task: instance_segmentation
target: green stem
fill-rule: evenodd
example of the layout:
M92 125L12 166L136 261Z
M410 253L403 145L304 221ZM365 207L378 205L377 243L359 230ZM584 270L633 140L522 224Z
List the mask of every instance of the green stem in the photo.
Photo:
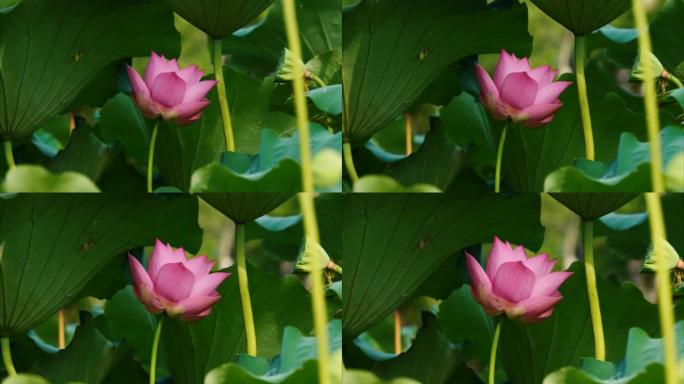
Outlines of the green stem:
M684 85L677 77L670 73L668 73L666 78L671 82L675 84L678 88L684 88Z
M342 271L342 267L333 262L330 262L326 268L335 272L340 275L342 275L343 269Z
M245 226L237 223L235 233L235 241L238 281L245 327L247 346L247 353L252 356L256 356L257 352L256 335L251 300L250 296L246 264L245 247Z
M500 319L497 324L494 335L491 348L490 357L490 362L488 380L488 384L495 384L496 359L499 340L501 329L501 325L504 319Z
M223 125L227 151L235 152L235 146L233 130L229 107L223 70L221 39L218 38L213 40L213 63L215 80L217 81L217 90L219 101L221 117Z
M12 361L10 349L10 343L9 338L3 337L0 341L1 345L3 361L7 372L9 376L13 376L18 375Z
M503 152L505 142L508 128L509 122L507 121L504 126L502 133L499 140L497 152L495 174L495 192L498 193L500 192L500 185L501 171Z
M309 118L305 93L304 74L301 66L295 65L293 68L293 81L292 81L296 115L299 134L299 143L300 157L302 169L302 191L307 192L314 192L312 158L310 144ZM289 49L294 57L295 62L300 62L302 57L302 52L299 32L297 23L296 10L293 0L287 0L282 2L284 21Z
M309 72L308 77L316 82L319 86L320 87L327 87L327 84L318 76L314 73L313 72Z
M343 156L345 165L348 173L353 183L357 182L359 178L354 165L352 153L351 144L346 141L343 145Z
M14 168L16 164L14 158L12 148L12 144L11 140L9 140L4 142L4 149L6 161L9 169L10 169Z
M677 353L677 349L675 337L675 320L672 299L672 290L670 278L670 271L668 267L659 263L656 269L656 283L661 331L663 342L666 384L680 384L679 375ZM660 196L659 194L651 192L645 195L654 254L660 255L664 253L663 248L666 238L666 231ZM660 258L661 263L665 261Z
M159 123L157 120L155 123L150 141L148 154L147 175L147 192L152 194L153 190L153 181L154 155L155 149Z
M587 289L591 315L594 338L595 350L595 358L604 362L606 353L601 311L597 287L596 273L594 260L593 243L593 221L583 221L583 234L582 238L583 242L584 264L585 269Z
M158 347L162 328L165 317L162 314L157 322L152 348L150 366L150 372L149 383L154 384L156 377L156 364L158 351Z
M327 330L327 311L325 297L325 290L323 276L320 269L312 268L309 273L309 278L311 282L311 295L314 325L314 329L316 337L318 360L318 383L323 384L331 384L330 376L329 341ZM313 193L300 193L298 196L305 234L307 239L319 244L319 236L316 213L313 198ZM321 265L320 261L321 255L318 247L312 247L312 265ZM292 0L285 0L286 3Z
M665 184L662 169L662 161L660 135L660 126L655 79L659 74L653 73L653 67L646 64L643 68L644 107L645 107L648 137L650 148L651 172L653 191L661 193L665 191ZM633 0L633 14L637 31L640 57L649 57L652 51L651 40L646 12L642 1L638 0Z
M588 99L587 86L585 74L585 58L586 54L585 43L585 37L575 35L575 66L578 94L580 108L583 128L585 147L585 155L587 160L594 160L595 158L594 140Z

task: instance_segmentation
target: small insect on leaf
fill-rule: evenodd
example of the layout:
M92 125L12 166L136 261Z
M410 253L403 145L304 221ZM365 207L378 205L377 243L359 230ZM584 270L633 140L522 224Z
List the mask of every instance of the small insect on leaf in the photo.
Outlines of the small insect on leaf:
M86 252L87 252L91 249L94 244L94 239L88 239L81 247L81 251Z
M85 49L84 48L80 48L74 55L74 61L76 62L80 62L81 58L82 58L85 51Z
M430 52L430 48L428 47L426 47L418 53L418 59L421 61L425 60L429 54Z
M428 234L424 237L424 238L420 240L417 246L420 251L423 251L429 244L432 238L432 235Z

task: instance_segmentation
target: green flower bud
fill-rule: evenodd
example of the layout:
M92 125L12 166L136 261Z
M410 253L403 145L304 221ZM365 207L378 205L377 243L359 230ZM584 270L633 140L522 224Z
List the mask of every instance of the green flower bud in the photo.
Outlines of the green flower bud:
M314 182L316 186L326 188L338 185L342 177L342 158L339 152L329 147L318 152L313 158L313 170Z
M643 81L645 78L644 70L649 67L651 71L650 73L653 77L655 79L662 77L664 73L667 74L662 64L659 60L653 53L649 52L646 56L639 55L636 60L632 69L630 76L630 81Z
M655 272L658 268L660 263L669 270L675 269L677 267L681 260L677 252L671 244L664 239L660 239L661 245L660 243L659 251L652 244L650 245L642 265L642 271L648 271Z
M297 60L289 49L285 48L276 72L276 77L281 80L290 81L294 78L293 70L296 64L300 66L302 75L303 74L304 76L307 70L305 64L301 60Z

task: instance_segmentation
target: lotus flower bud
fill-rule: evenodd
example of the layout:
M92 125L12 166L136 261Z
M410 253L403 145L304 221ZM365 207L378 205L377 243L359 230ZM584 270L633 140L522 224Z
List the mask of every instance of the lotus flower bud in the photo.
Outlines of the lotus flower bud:
M467 267L472 281L471 291L476 301L483 306L485 312L491 315L498 315L504 313L510 318L515 319L519 318L526 323L534 323L551 316L554 306L564 298L557 290L563 282L571 276L572 272L551 272L556 262L555 260L549 260L545 253L528 259L522 246L513 248L508 242L504 243L495 236L492 248L490 252L485 271L474 257L466 252Z
M169 120L181 125L189 125L200 118L204 109L209 105L209 100L205 96L217 82L213 80L200 81L204 74L196 65L182 69L178 65L176 59L167 60L164 56L160 56L153 51L143 79L132 67L127 66L127 74L132 87L132 95L136 104L147 118L156 118L160 116L165 120Z
M301 69L302 75L306 76L307 69L305 65L301 60L297 60L294 56L291 51L285 48L280 62L276 73L276 77L282 80L288 81L292 81L294 77L293 69L297 64Z
M668 271L680 267L684 262L680 258L677 252L671 244L666 239L660 239L661 244L658 253L652 243L648 249L647 254L642 265L642 270L646 271L657 272L660 262Z
M298 256L295 266L296 270L304 272L310 272L315 269L318 270L322 270L331 267L335 264L321 245L307 238L306 239L303 246ZM317 264L313 263L315 259L319 262ZM313 253L317 251L317 255Z
M183 248L173 249L169 244L164 244L157 239L146 270L135 257L129 255L129 263L134 283L134 291L137 297L144 305L149 312L156 313L166 312L171 317L179 317L185 321L195 321L210 314L212 307L220 298L217 288L230 274L225 272L210 273L215 261L210 261L205 255L187 259Z
M527 58L518 59L515 55L511 55L502 49L493 80L489 75L480 65L476 65L476 73L480 88L480 100L485 109L497 120L501 121L509 119L530 128L540 127L551 122L556 111L563 105L557 97L572 83L567 81L554 81L558 71L552 70L549 65L532 69Z
M657 57L651 52L646 55L638 55L631 72L630 77L630 81L644 81L645 77L645 73L644 72L645 68L650 67L650 73L654 79L662 77L667 77L667 71L665 71L664 67Z

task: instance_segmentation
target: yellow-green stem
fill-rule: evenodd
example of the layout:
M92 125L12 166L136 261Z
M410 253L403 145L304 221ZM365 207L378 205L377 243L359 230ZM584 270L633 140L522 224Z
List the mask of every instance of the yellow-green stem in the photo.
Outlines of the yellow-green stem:
M333 271L340 275L342 275L343 271L342 267L338 265L331 261L326 268Z
M606 352L601 312L597 286L596 274L593 249L593 221L583 221L583 233L582 237L583 243L584 263L588 296L592 323L594 337L595 353L596 360L604 361Z
M148 153L147 176L147 192L152 194L153 190L153 179L154 157L155 149L159 123L160 122L156 121L151 135Z
M405 153L408 157L413 151L413 138L412 119L411 114L407 112L405 115Z
M646 64L643 68L643 74L644 102L650 150L650 155L652 186L654 192L664 192L665 188L664 177L662 173L662 162L660 136L660 125L656 90L655 79L659 74L653 73L653 68ZM632 7L635 23L638 34L639 53L641 57L649 57L652 51L650 35L647 17L642 0L632 0L633 7Z
M63 349L66 347L65 326L66 328L65 319L65 314L64 309L60 309L58 312L58 345L59 349Z
M503 152L505 142L508 128L510 122L507 121L504 126L502 133L499 140L497 152L495 172L495 192L498 193L500 192L500 186L501 172Z
M4 149L6 161L9 169L11 169L15 167L15 162L12 149L12 142L9 140L4 142Z
M164 315L161 315L157 322L152 348L150 365L150 369L149 384L154 384L156 379L156 364L158 352L158 347L162 328L165 317Z
M295 65L293 68L293 81L292 81L297 123L299 135L300 158L302 169L302 183L304 192L310 192L314 191L312 160L310 145L309 118L305 93L304 74L301 66ZM284 21L289 49L294 57L295 62L300 62L302 57L302 52L299 32L297 22L296 11L294 0L286 0L282 2Z
M223 125L227 151L235 152L235 145L234 136L228 101L224 76L223 69L221 38L213 39L213 63L215 80L218 81L216 85L219 102L221 118Z
M331 384L330 372L329 343L327 329L327 312L323 277L321 271L313 267L309 273L311 285L311 295L314 325L314 329L316 337L318 360L318 383L323 384ZM319 237L315 207L313 199L313 193L299 193L298 198L303 221L304 231L307 239L319 243ZM318 251L318 247L313 247L313 252L312 256L314 259L311 265L321 265L320 261L314 260L322 257Z
M327 87L327 84L318 76L315 73L309 72L307 76L315 82L316 82L319 87Z
M401 313L399 308L394 311L394 351L396 355L401 354L402 350L401 327Z
M677 77L670 73L668 73L666 78L671 82L675 84L678 88L684 88L684 85Z
M675 319L673 310L672 295L672 290L670 278L670 271L662 258L659 258L659 263L656 270L656 283L658 302L661 333L663 340L665 370L666 384L680 384L678 365L676 340L675 339ZM662 207L659 194L651 192L645 195L654 254L661 255L665 253L662 248L666 239L666 231Z
M353 184L357 182L359 178L354 165L352 153L351 144L346 142L343 145L343 156L345 165L348 173Z
M238 280L246 335L247 347L247 353L252 356L256 356L257 352L256 335L251 301L249 289L245 250L245 226L237 223L235 233L235 242Z
M595 160L595 154L593 132L590 113L585 72L585 58L586 54L585 43L585 37L575 35L575 66L577 86L579 103L581 114L583 128L585 147L585 156L587 160Z
M3 337L0 341L2 352L2 356L5 368L9 376L13 376L18 375L12 361L10 349L10 343L9 338Z
M494 335L491 348L488 381L489 384L495 384L496 361L498 345L501 329L501 325L504 319L500 319L497 324Z

